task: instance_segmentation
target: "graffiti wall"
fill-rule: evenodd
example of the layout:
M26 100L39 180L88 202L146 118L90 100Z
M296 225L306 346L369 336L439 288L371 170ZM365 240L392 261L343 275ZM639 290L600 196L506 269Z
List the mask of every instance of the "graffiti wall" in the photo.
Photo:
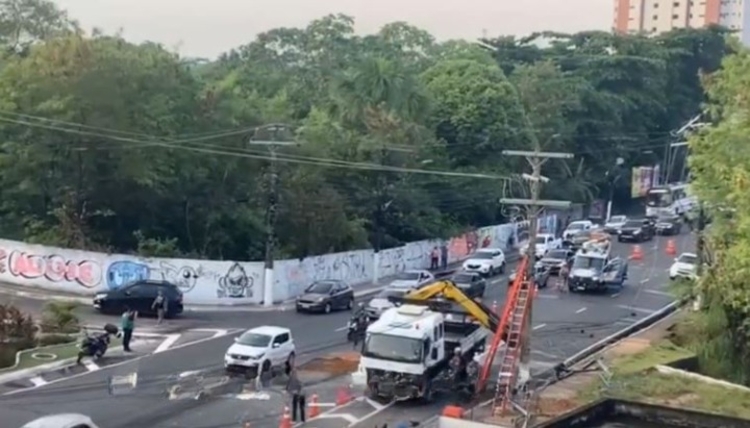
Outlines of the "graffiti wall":
M142 258L125 255L98 253L47 247L0 239L0 281L17 285L43 288L90 296L98 292L116 289L138 280L155 280L173 282L183 291L186 304L251 304L262 303L264 292L264 268L262 262L215 261L182 259ZM430 267L430 254L436 246L440 253L447 256L450 264L466 258L479 248L495 247L505 249L517 248L524 229L514 224L487 227L465 233L445 241L430 240L409 243L401 247L382 251L377 255L371 250L361 250L310 257L300 260L276 260L273 296L274 302L280 302L294 297L315 280L341 279L354 286L370 283L376 278L385 278L410 269L425 269ZM554 221L543 222L543 229L554 227Z
M168 281L177 285L183 291L186 304L259 303L262 299L263 264L255 262L244 263L179 259L140 258L124 255L98 253L46 247L5 240L0 240L0 281L18 285L54 289L70 293L87 295L119 288L134 281L147 279Z

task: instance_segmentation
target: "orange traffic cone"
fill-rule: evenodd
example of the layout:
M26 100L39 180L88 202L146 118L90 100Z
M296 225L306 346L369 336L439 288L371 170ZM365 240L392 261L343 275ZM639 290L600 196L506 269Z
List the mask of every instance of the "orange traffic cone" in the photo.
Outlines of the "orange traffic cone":
M338 390L336 396L336 405L339 406L344 405L348 403L352 400L351 394L348 386L341 386Z
M640 245L635 245L633 248L630 258L637 261L643 259L643 252Z
M451 405L445 407L442 413L442 416L450 418L461 419L463 418L464 414L464 409L460 407Z
M320 410L318 402L318 396L317 394L313 394L309 405L309 417L312 418L316 417L320 414Z
M288 406L285 406L284 409L282 417L280 423L279 428L290 428L292 427L292 423L291 419L290 410Z
M676 256L677 252L675 242L672 238L667 241L666 250L666 254L670 256Z

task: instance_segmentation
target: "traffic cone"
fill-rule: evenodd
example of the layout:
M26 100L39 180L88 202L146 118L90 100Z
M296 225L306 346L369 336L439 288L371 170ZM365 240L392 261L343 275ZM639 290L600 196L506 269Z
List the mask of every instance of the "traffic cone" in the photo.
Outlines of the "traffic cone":
M352 399L348 384L347 386L343 386L339 387L336 396L336 405L339 406L349 403Z
M292 427L292 423L291 419L290 410L288 406L285 406L284 409L280 423L279 428L290 428Z
M464 415L464 409L458 406L457 406L450 405L445 407L442 413L442 416L449 418L462 419Z
M633 248L630 259L638 261L643 259L643 253L642 249L640 245L635 245Z
M675 243L674 239L669 239L667 242L666 250L666 254L670 256L676 256L677 252Z
M318 396L317 394L313 394L309 405L309 417L312 418L316 417L320 414L320 410L318 402Z

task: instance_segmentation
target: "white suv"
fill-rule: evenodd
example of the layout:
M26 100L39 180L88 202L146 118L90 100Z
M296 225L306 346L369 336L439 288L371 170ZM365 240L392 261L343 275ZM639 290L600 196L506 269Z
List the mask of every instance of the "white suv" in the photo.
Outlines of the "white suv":
M695 279L697 278L697 264L698 262L697 255L692 253L683 253L678 257L676 258L674 263L669 270L669 276L672 281L678 278Z
M251 371L258 373L261 367L263 373L271 369L287 368L292 366L296 351L291 332L288 328L269 326L261 326L249 330L235 339L235 343L231 345L227 351L224 359L225 367L228 371Z
M499 273L504 273L506 263L504 254L502 250L494 248L486 248L478 250L465 261L462 266L463 270L470 272L477 272L484 276L490 276Z

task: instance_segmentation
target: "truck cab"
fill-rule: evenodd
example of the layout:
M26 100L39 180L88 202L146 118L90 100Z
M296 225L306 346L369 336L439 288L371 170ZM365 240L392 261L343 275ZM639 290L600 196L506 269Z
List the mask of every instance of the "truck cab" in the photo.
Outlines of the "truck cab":
M556 238L553 234L539 234L536 236L536 240L534 244L535 248L535 256L537 260L543 258L548 251L561 248L562 246L562 241L560 238ZM521 255L524 255L528 250L528 244L521 248Z
M374 398L382 398L399 401L420 398L430 399L433 389L433 383L440 381L440 375L444 373L454 349L460 348L466 358L470 358L473 353L483 347L488 333L468 317L436 312L424 306L405 304L385 311L377 321L368 326L360 364L366 373L368 392Z
M612 259L610 260L608 252L600 251L591 251L581 250L575 256L570 271L568 281L568 287L570 292L601 291L606 291L611 285L622 287L627 277L627 272L628 266L627 262L619 258Z

